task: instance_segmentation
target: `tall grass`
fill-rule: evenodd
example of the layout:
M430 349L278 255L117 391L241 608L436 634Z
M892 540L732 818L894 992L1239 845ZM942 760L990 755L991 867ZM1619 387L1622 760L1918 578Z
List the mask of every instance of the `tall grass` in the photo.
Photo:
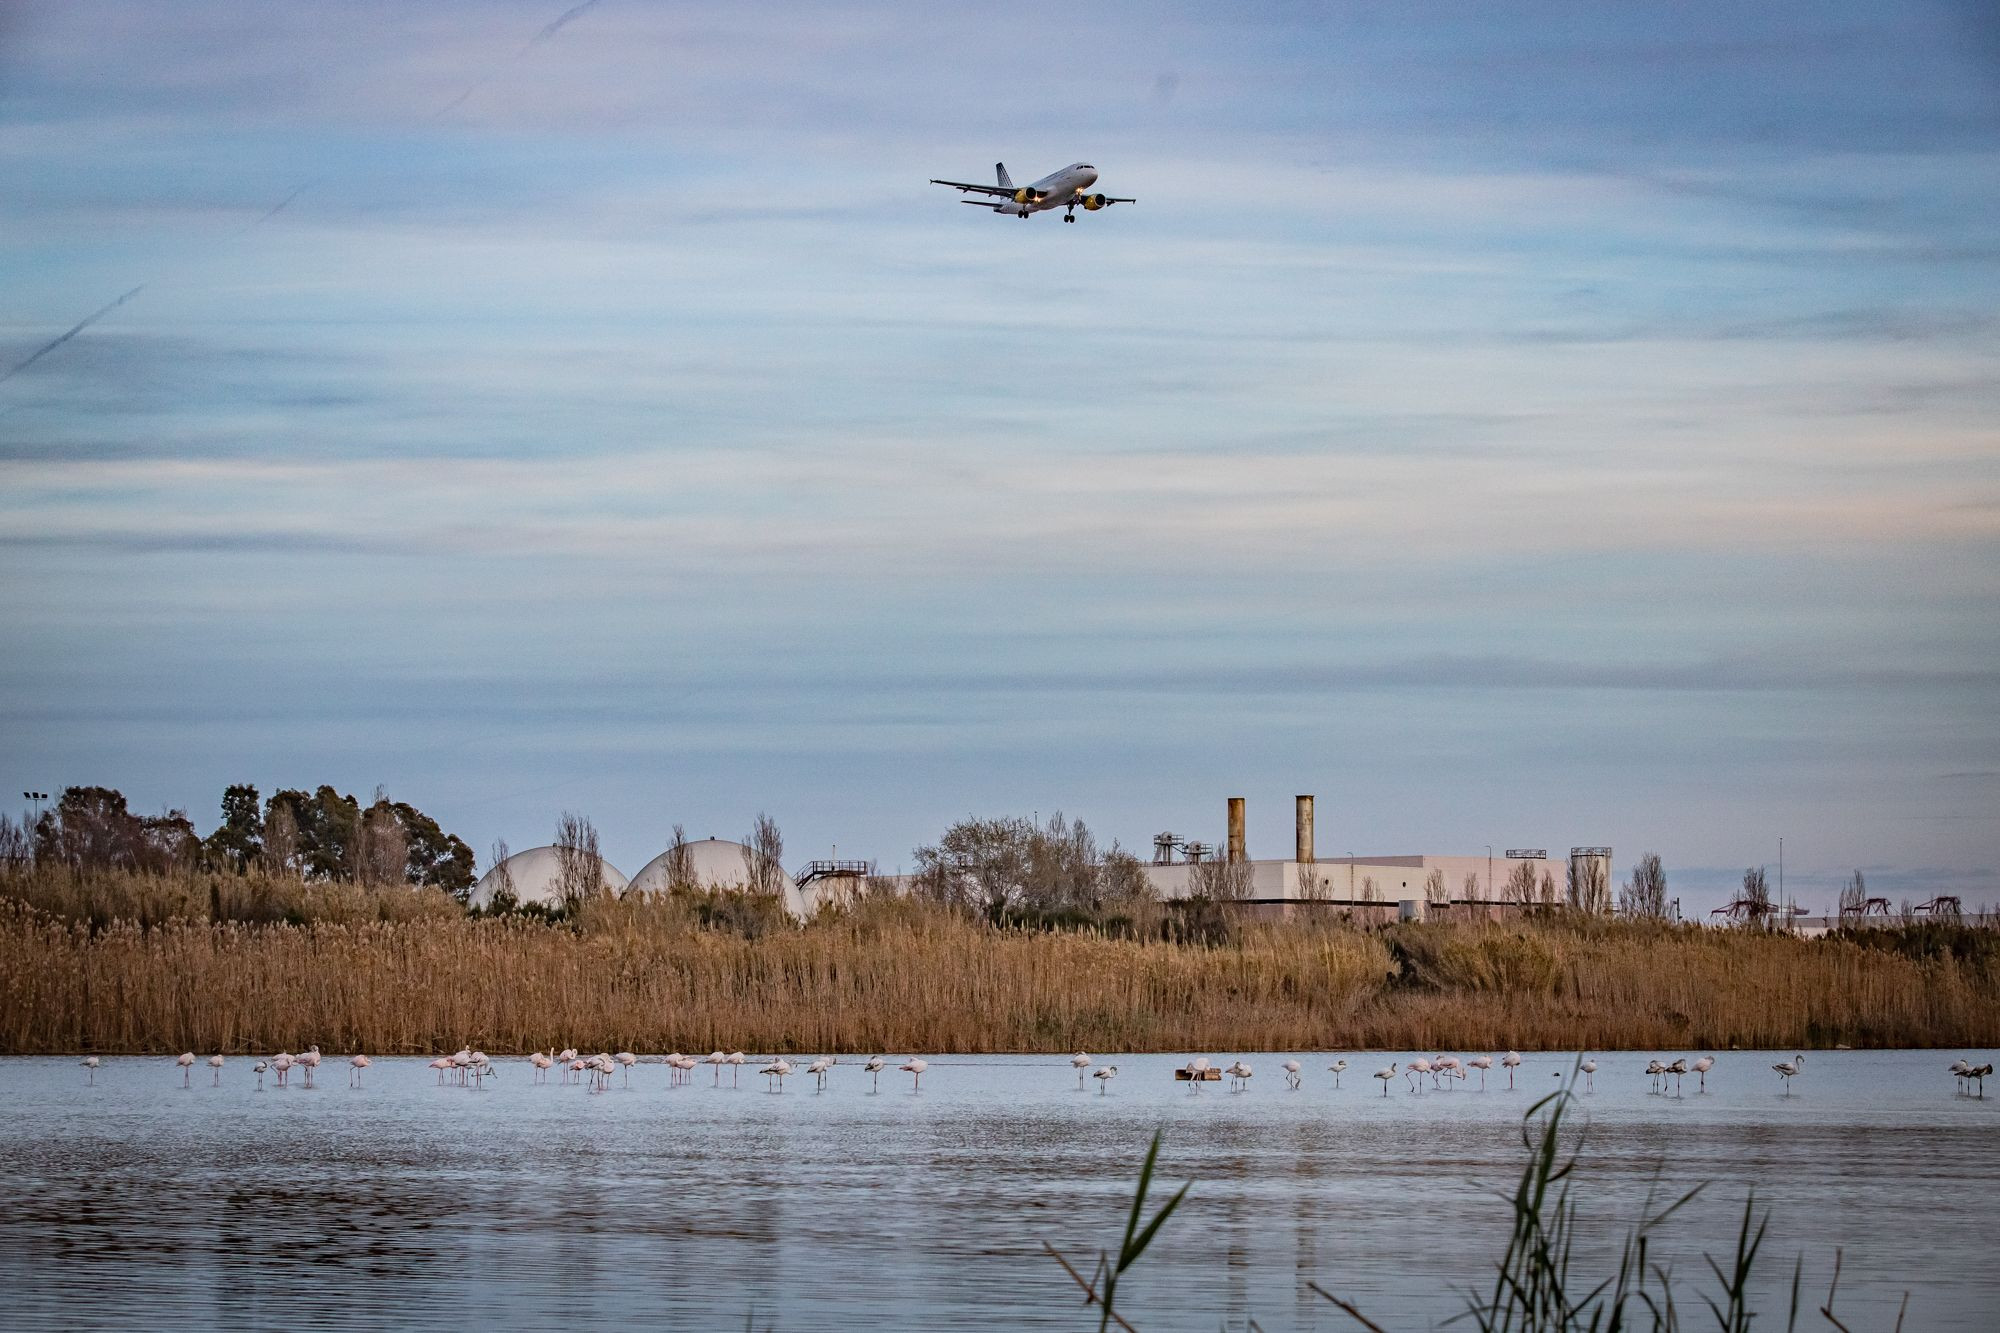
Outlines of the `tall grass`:
M916 902L877 899L794 928L673 899L600 901L569 921L469 917L442 895L225 877L163 880L142 876L70 877L37 872L0 877L0 1052L325 1049L424 1054L474 1043L498 1054L559 1045L632 1050L874 1051L1189 1050L1809 1047L1824 1044L1990 1045L2000 1041L2000 955L1990 948L1896 950L1874 943L1557 920L1517 925L1410 925L1371 930L1319 924L1247 926L1216 947L1093 934L998 928Z

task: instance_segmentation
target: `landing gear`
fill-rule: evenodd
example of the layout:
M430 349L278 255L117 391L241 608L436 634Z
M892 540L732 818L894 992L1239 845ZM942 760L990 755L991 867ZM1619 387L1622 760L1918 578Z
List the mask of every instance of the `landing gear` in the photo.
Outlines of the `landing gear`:
M1073 223L1077 220L1074 217L1073 212L1065 214L1064 221L1067 223Z

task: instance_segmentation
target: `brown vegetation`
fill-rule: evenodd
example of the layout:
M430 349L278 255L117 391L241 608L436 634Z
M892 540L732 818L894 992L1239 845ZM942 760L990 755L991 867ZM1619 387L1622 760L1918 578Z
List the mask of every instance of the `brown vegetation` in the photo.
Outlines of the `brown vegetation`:
M559 1045L646 1050L852 1051L1521 1049L1989 1045L2000 1041L2000 936L1942 925L1816 941L1770 933L1580 919L1563 913L1511 924L1407 924L1368 930L1335 924L1245 925L1214 945L996 925L930 902L872 899L792 929L764 910L685 894L587 902L571 920L468 916L445 892L218 874L176 877L41 870L0 875L0 1052L269 1050L307 1045L385 1053L445 1052L469 1041L496 1053Z

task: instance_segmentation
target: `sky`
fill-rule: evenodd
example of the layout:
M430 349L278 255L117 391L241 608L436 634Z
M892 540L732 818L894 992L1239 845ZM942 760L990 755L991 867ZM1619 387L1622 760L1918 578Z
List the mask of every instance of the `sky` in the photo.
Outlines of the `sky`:
M1288 856L1294 793L1316 793L1322 855L1612 844L1619 872L1651 850L1690 910L1706 910L1753 864L1816 907L1857 867L1888 896L2000 899L2000 18L1987 4L877 5L46 3L0 3L0 774L19 789L98 783L212 826L224 784L386 789L486 851L547 842L562 811L588 815L628 875L672 835L739 837L766 810L796 863L834 850L894 869L964 815L1069 813L1144 853L1159 830L1219 841L1227 796L1248 797L1251 854ZM1021 182L1079 160L1135 205L1023 222L967 207L928 179L987 180L997 159Z

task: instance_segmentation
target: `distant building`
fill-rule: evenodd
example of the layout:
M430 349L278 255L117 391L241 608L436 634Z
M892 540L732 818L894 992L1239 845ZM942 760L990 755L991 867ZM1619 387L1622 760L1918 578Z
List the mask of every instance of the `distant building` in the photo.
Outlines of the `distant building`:
M561 878L562 863L556 846L542 846L515 853L487 872L475 885L468 900L472 907L489 908L504 889L511 893L515 903L553 908L562 905ZM616 897L627 889L626 876L600 857L598 861L599 881L603 888Z

